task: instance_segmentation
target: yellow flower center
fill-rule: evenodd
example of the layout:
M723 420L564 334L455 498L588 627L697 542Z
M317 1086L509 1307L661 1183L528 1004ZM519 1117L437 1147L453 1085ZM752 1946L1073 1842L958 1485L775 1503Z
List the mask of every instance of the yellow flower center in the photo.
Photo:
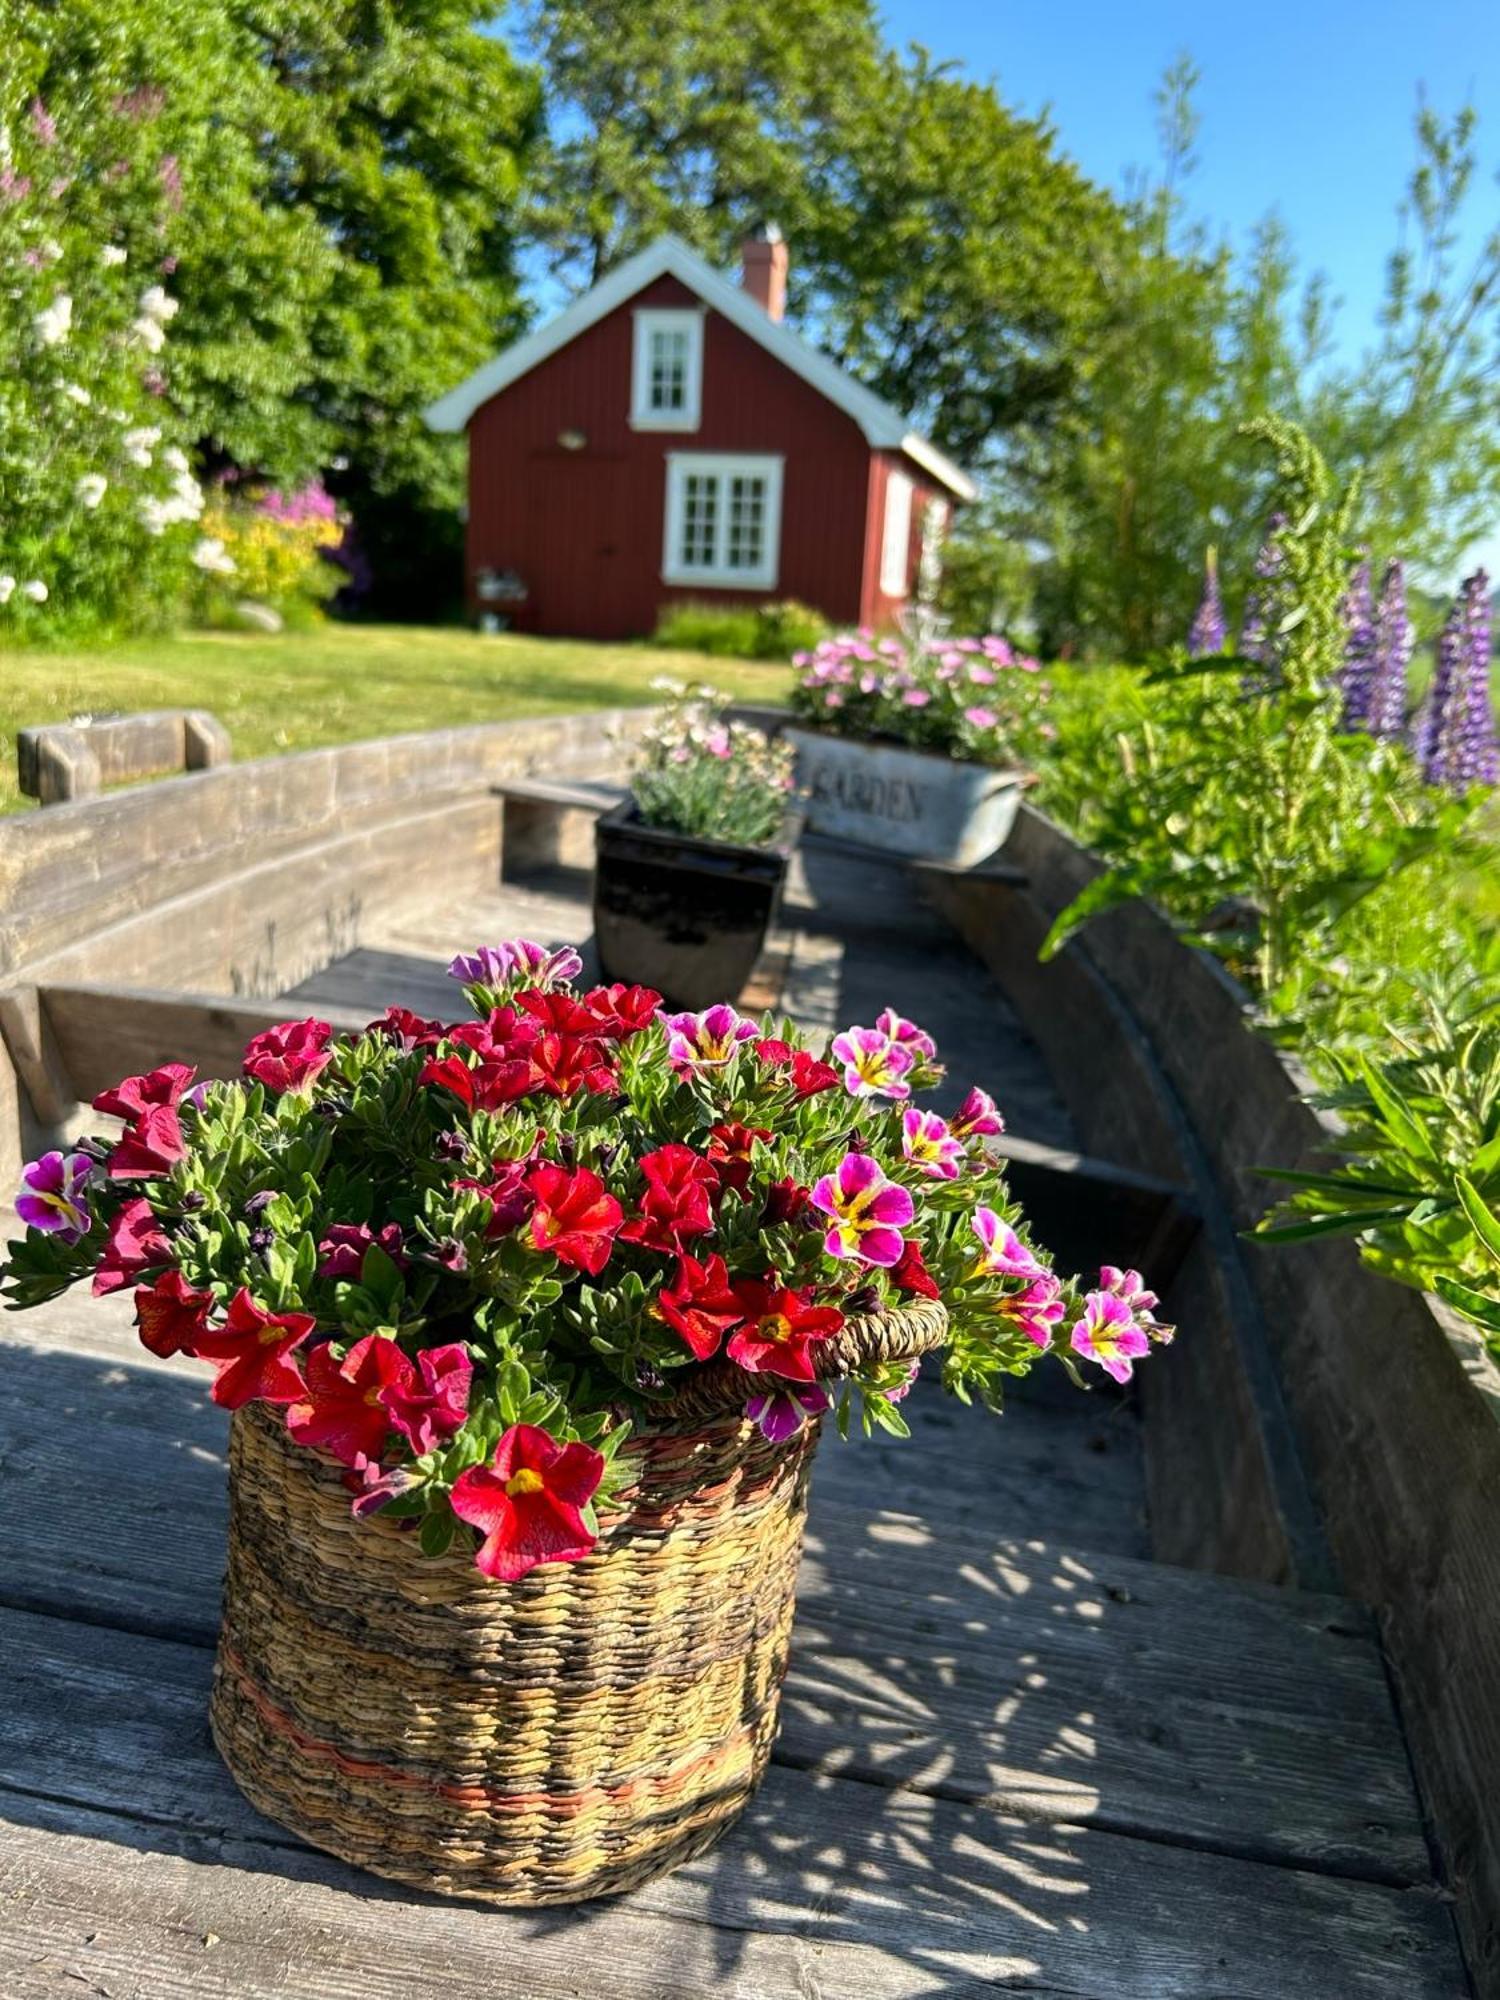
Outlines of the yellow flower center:
M508 1496L515 1497L533 1494L543 1490L544 1482L540 1473L533 1469L523 1467L508 1481L505 1489Z
M785 1315L780 1313L772 1313L762 1318L757 1325L760 1337L770 1342L781 1343L789 1339L792 1333L791 1323Z

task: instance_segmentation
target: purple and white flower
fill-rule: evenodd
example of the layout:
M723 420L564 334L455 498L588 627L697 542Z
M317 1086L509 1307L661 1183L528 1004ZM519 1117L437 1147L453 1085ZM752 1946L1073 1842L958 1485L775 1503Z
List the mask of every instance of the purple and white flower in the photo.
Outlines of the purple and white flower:
M832 1041L830 1054L844 1065L845 1090L853 1097L880 1096L901 1100L910 1096L911 1086L905 1079L915 1062L914 1052L877 1028L857 1026L843 1031Z
M667 1033L668 1060L681 1072L721 1068L731 1060L743 1043L758 1038L760 1031L754 1022L740 1015L728 1003L720 1003L700 1012L687 1011L661 1017Z
M974 1274L1032 1279L1045 1275L1045 1268L1012 1228L992 1209L982 1206L976 1209L971 1219L972 1228L981 1245L981 1257Z
M913 1220L916 1206L909 1190L888 1179L876 1160L868 1153L847 1153L835 1173L821 1178L812 1189L811 1204L831 1220L823 1243L827 1255L887 1268L898 1264L906 1247L902 1231Z
M911 1107L903 1113L903 1155L918 1171L933 1178L954 1179L960 1174L967 1157L962 1140L955 1136L948 1124L938 1114Z
M765 1437L773 1443L785 1442L798 1434L813 1417L823 1414L831 1407L831 1398L819 1384L778 1381L775 1385L752 1397L746 1405L746 1416L759 1427Z
M1124 1383L1132 1378L1133 1362L1149 1353L1149 1339L1125 1300L1108 1291L1094 1291L1085 1296L1083 1316L1073 1324L1069 1340L1074 1351L1096 1362L1117 1382Z
M29 1229L58 1236L65 1243L76 1243L89 1232L91 1215L84 1189L93 1169L92 1162L84 1154L50 1151L23 1168L22 1185L15 1202L16 1214Z

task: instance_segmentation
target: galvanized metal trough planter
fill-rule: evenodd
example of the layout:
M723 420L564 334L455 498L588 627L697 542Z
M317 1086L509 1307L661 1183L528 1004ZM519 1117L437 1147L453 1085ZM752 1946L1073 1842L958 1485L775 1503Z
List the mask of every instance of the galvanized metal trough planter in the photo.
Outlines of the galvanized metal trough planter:
M807 822L813 831L914 858L971 866L994 854L1008 839L1029 777L1019 770L1001 770L891 744L855 740L791 727L785 733L797 750L797 783L807 802Z

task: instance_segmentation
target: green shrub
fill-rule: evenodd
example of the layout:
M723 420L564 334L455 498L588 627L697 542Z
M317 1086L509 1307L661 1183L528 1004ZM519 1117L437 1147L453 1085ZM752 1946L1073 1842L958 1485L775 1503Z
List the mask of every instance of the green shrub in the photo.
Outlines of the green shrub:
M806 606L790 600L761 606L710 604L691 600L663 607L651 642L664 648L698 651L715 657L781 661L790 659L795 652L813 648L830 628L820 614Z

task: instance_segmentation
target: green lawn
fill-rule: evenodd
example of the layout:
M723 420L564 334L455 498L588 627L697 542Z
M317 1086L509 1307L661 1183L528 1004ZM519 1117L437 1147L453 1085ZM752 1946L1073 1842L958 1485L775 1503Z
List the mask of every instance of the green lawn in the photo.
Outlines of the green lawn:
M310 631L276 635L197 633L83 651L0 651L0 812L28 805L15 788L15 732L20 727L87 714L180 706L208 708L230 728L236 758L242 759L408 731L652 700L648 683L660 673L709 682L745 699L784 701L791 682L786 666L722 660L633 644L612 644L480 635L461 629L329 624Z

